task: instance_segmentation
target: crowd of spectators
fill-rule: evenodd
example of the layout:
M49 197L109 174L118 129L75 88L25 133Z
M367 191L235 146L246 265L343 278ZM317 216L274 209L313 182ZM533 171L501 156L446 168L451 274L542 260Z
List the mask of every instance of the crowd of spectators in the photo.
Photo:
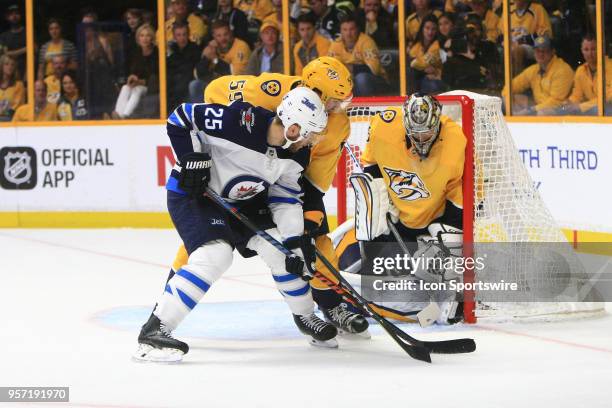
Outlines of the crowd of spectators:
M501 95L504 81L502 1L498 0L406 0L406 50L399 50L397 0L290 0L289 40L291 53L291 74L300 75L304 66L318 56L331 55L341 60L353 73L356 96L399 94L399 52L406 52L408 92L437 93L460 88L488 94ZM192 8L189 16L198 15L209 30L199 43L192 39L202 50L199 62L189 58L192 74L176 65L180 80L168 85L175 97L169 100L169 108L181 99L201 100L203 89L213 78L230 73L255 75L265 72L284 72L284 57L281 0L218 0L217 7L206 12L199 12L197 7ZM594 71L579 76L578 85L573 85L573 70L586 61L584 56L563 46L570 43L577 50L583 46L575 41L577 31L582 35L594 32L593 20L594 1L545 0L539 1L515 0L510 7L511 17L510 40L512 75L517 85L513 93L518 95L516 112L527 114L538 113L538 100L549 91L544 85L535 92L530 85L539 79L546 84L540 73L545 67L535 42L540 38L554 50L555 46L565 49L551 58L553 67L564 60L572 72L569 89L558 102L564 113L593 113L579 98L597 98L585 90L583 78L596 79ZM172 50L180 41L174 39L169 41L168 49ZM528 82L526 74L521 76L528 68L535 73ZM557 107L541 111L547 114L558 114ZM190 5L186 0L173 0L173 5L180 3ZM220 20L228 24L213 30ZM520 89L524 83L530 83L528 89ZM520 93L525 97L521 106ZM168 12L178 14L171 7Z
M342 61L353 72L355 96L399 95L399 53L406 53L408 92L437 93L459 88L500 96L504 84L502 1L496 0L406 0L405 31L405 49L399 49L397 0L290 0L288 39L283 37L281 0L167 0L165 24L159 28L153 10L126 6L116 18L100 21L95 8L82 9L77 24L68 24L60 18L61 9L45 21L46 33L36 36L35 87L34 115L38 118L62 120L159 118L159 41L165 41L167 106L168 112L183 101L200 102L207 84L221 75L257 75L264 72L284 72L284 44L289 42L291 75L300 75L304 66L318 56L331 55ZM594 1L544 0L537 1L513 0L510 7L510 41L513 113L518 114L595 114L597 110L597 57L594 33ZM27 82L25 76L26 38L21 4L11 4L4 10L5 30L0 33L0 121L20 120L33 108L25 107ZM606 57L606 99L612 103L612 62ZM44 88L45 102L39 98Z

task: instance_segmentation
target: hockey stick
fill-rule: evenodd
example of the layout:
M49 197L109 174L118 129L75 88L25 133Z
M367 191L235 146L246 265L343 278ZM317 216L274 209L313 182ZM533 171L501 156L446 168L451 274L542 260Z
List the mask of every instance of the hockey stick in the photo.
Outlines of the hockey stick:
M361 309L365 311L373 318L378 321L385 330L401 345L406 343L415 346L421 347L432 353L443 354L450 354L467 353L475 351L476 347L475 343L473 339L466 338L438 341L424 341L418 340L407 334L396 326L374 311L368 301L359 294L321 253L317 249L316 253L319 258L341 284L350 294L359 305ZM403 342L399 343L398 338Z
M412 344L409 340L403 338L393 329L396 327L372 310L363 299L356 298L353 292L347 290L349 296L363 309L373 316L398 344L412 357L420 361L431 362L430 352L424 346ZM235 207L226 201L209 187L207 187L205 195L209 197L212 201L230 213L252 231L272 245L287 257L296 255L288 249L280 242L252 222L249 218L244 215ZM336 278L339 275L332 264L323 257L317 249L316 254L328 268ZM321 277L325 277L320 272L316 272L314 276ZM327 279L322 281L327 284Z
M471 339L463 339L434 342L424 342L413 338L402 331L383 317L376 313L365 299L353 289L351 285L344 279L336 269L318 250L315 250L317 256L325 265L339 282L348 295L366 312L377 321L387 332L411 357L422 361L431 362L430 352L441 353L457 353L470 352L475 350L475 342ZM230 213L247 227L276 248L286 256L293 256L294 254L273 237L266 232L260 229L247 217L240 213L238 209L227 202L219 195L207 187L206 194L210 199ZM321 277L325 277L320 272L316 272L314 276Z

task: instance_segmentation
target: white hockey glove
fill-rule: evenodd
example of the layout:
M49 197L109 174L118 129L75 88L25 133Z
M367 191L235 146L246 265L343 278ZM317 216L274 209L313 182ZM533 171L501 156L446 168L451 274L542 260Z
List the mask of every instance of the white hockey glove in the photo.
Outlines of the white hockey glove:
M399 210L394 206L390 199L384 179L380 178L373 178L370 174L364 173L355 173L349 179L354 190L355 194L355 218L356 238L360 241L370 241L381 235L388 234L389 230L386 217L387 213L391 214L392 222L397 222L399 214Z

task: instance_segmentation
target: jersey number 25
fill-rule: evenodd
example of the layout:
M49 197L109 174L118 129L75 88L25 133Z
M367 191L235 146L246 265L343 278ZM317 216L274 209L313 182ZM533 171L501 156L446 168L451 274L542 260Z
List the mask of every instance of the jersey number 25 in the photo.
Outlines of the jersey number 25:
M206 120L205 118L204 125L207 130L222 130L222 120L223 112L222 108L215 109L211 107L207 107L205 110L205 114Z

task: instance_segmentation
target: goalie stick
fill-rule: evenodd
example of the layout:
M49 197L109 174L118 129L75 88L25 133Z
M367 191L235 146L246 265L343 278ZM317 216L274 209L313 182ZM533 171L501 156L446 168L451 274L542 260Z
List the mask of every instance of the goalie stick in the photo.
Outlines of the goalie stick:
M378 322L383 328L407 354L420 361L431 362L430 353L452 354L457 353L467 353L475 350L475 343L473 339L461 339L438 341L421 341L414 338L405 333L396 326L374 311L367 301L344 279L336 269L317 249L316 254L339 282L350 298L364 311ZM209 197L212 201L230 213L252 231L272 245L286 256L293 256L294 254L268 233L260 229L247 217L240 213L238 209L226 201L207 186L205 195ZM315 277L323 276L320 272L316 272Z

